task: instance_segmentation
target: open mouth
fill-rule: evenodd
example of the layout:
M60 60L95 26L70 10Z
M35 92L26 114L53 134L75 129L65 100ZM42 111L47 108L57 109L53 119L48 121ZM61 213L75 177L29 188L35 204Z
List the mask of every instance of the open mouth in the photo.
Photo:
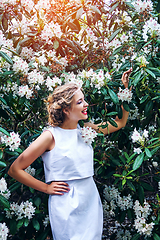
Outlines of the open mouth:
M85 115L87 115L87 108L86 108L81 112Z

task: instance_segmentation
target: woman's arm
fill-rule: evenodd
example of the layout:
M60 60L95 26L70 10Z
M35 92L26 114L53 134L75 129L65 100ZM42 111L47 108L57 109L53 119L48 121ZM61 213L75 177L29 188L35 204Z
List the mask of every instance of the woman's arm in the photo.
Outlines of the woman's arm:
M54 146L55 144L54 139L52 135L49 131L45 131L15 160L11 166L8 172L9 175L14 178L18 181L25 185L35 189L42 192L49 194L57 194L62 195L63 193L62 192L68 191L68 184L63 182L53 182L49 185L35 178L26 172L25 171L26 168L30 165L40 156L47 150L51 150Z
M129 112L126 111L123 107L124 106L121 106L123 115L121 119L120 120L117 116L115 120L115 121L117 125L117 127L112 126L109 122L107 122L108 126L105 128L100 127L103 125L106 125L106 123L101 124L103 123L98 124L90 123L91 122L84 123L84 126L86 126L90 127L99 132L101 132L106 135L107 134L117 131L122 128L126 125L129 113ZM121 80L125 88L128 88L129 78L129 76L132 71L132 69L129 69L129 70L123 73Z

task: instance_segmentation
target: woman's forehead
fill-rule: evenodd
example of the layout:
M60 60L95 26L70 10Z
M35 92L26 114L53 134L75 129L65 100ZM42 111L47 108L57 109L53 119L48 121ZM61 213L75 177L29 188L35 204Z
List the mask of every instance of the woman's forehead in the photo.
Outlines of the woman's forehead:
M80 98L84 98L84 95L82 91L81 90L80 88L75 94L73 98L73 99L77 99L76 100Z

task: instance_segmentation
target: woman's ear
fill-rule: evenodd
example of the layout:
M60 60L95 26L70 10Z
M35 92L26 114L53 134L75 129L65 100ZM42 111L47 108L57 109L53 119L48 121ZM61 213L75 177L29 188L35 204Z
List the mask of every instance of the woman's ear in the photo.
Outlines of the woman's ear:
M64 114L68 116L69 114L70 113L68 108L65 108L62 110Z

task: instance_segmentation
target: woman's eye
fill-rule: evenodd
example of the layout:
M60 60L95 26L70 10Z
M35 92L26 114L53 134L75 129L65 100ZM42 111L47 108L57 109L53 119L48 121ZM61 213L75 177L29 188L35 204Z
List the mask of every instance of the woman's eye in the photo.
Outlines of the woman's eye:
M82 102L83 101L78 101L77 104L81 104Z

